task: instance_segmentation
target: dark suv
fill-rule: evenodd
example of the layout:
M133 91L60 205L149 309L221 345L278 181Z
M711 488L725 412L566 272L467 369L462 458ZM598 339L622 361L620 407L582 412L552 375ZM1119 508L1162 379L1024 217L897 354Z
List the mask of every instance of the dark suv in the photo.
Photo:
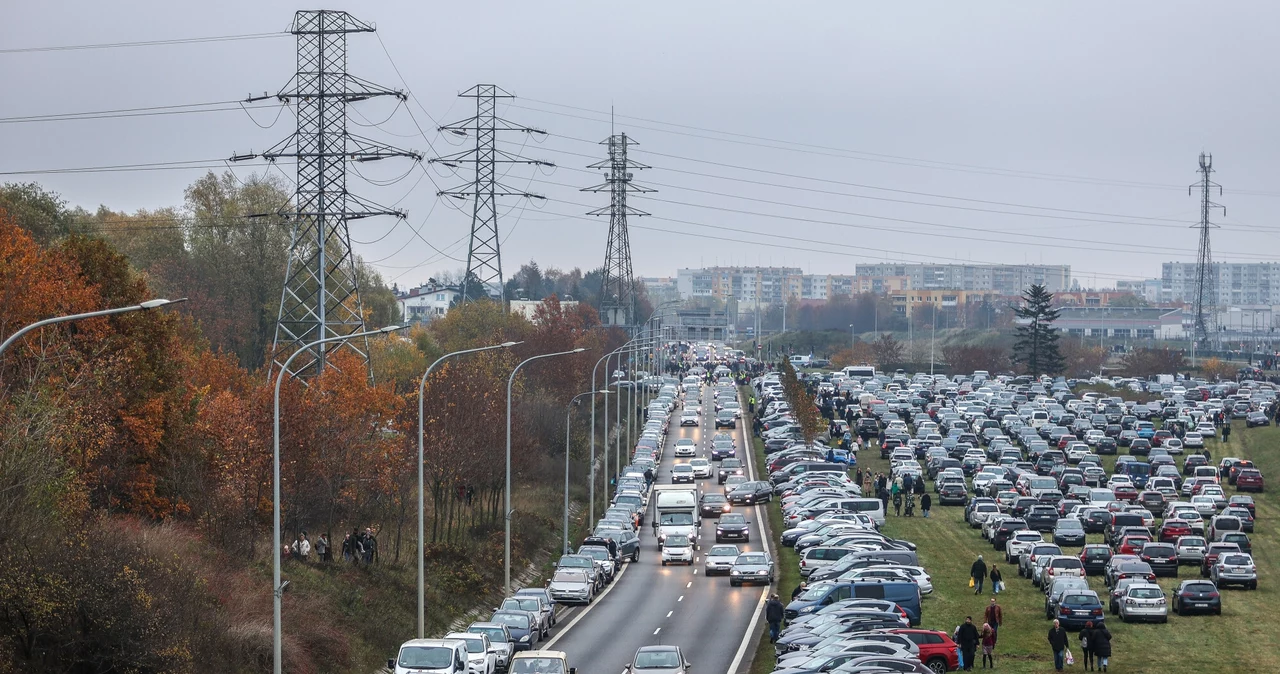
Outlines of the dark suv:
M1179 563L1175 546L1170 543L1151 542L1144 545L1139 555L1142 560L1151 566L1152 570L1157 576L1166 575L1177 577Z
M1084 547L1079 557L1085 569L1086 575L1100 575L1105 572L1107 566L1112 556L1112 551L1110 547L1104 544L1089 544Z
M1042 532L1048 532L1053 530L1059 518L1057 509L1050 505L1034 505L1026 512L1025 519L1028 527L1034 530Z
M1008 540L1014 532L1028 529L1027 523L1023 520L1018 518L1011 518L1002 521L998 525L992 538L993 547L997 550L1003 550L1006 546Z
M965 505L967 502L967 492L964 484L957 482L950 482L943 485L940 490L938 500L940 505Z

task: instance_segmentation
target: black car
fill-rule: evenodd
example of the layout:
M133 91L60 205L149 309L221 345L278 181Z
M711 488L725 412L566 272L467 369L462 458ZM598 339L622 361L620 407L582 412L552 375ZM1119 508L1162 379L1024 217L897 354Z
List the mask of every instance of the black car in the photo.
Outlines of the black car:
M1151 440L1144 438L1136 438L1131 441L1129 448L1129 454L1135 456L1146 456L1150 454L1151 446Z
M744 475L743 460L736 458L723 458L717 472L718 483L722 485L726 482L727 478L732 475Z
M1011 518L1002 521L998 525L992 538L993 546L996 550L1004 550L1008 541L1014 532L1028 529L1027 523L1023 520L1018 518Z
M750 536L749 523L741 513L725 513L720 519L716 526L715 542L720 543L730 541L736 541L749 542Z
M736 429L736 416L732 410L721 410L716 416L714 425L716 429L723 428L732 428Z
M1251 428L1261 426L1269 426L1270 422L1265 412L1257 411L1249 413L1245 418L1247 428Z
M943 485L939 491L938 501L940 505L965 505L968 500L967 491L964 484L957 482L951 482Z
M730 511L730 506L727 497L719 493L711 492L707 492L702 495L699 508L701 517L720 517L721 515Z
M1195 613L1206 613L1221 614L1221 597L1217 587L1209 580L1196 579L1183 581L1173 593L1172 606L1173 612L1180 616Z
M1108 436L1098 440L1096 446L1096 453L1100 455L1113 455L1117 454L1117 438Z
M1018 497L1014 502L1010 509L1010 514L1014 517L1024 517L1028 509L1032 506L1037 504L1038 500L1034 497Z
M1113 555L1111 548L1104 544L1090 544L1085 546L1081 553L1080 557L1085 569L1086 575L1099 575L1104 573Z
M728 494L728 499L731 505L749 505L771 501L773 493L773 486L770 482L760 481L744 482Z
M1184 476L1189 476L1193 474L1195 468L1197 467L1210 465L1208 458L1200 454L1189 454L1184 461L1182 472Z
M1028 509L1024 517L1028 527L1034 530L1042 532L1049 532L1053 530L1059 518L1057 510L1055 507L1048 505L1035 505Z
M1177 576L1179 563L1175 546L1171 543L1151 542L1142 547L1140 558L1149 565L1157 576L1164 575Z
M1089 510L1083 522L1087 534L1096 534L1105 533L1107 526L1110 524L1112 517L1110 512L1103 508L1096 508Z

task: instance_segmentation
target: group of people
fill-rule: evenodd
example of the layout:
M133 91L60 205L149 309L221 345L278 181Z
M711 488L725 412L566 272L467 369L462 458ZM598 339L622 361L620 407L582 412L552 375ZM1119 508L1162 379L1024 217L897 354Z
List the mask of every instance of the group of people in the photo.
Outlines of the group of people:
M974 667L974 659L978 646L982 647L982 668L994 668L994 651L997 639L997 627L988 621L984 622L980 630L973 622L972 617L966 617L965 622L956 628L953 634L953 639L960 648L959 666L966 671L972 671Z
M882 506L887 514L891 500L893 504L895 516L902 516L904 503L907 517L913 517L918 494L923 517L928 518L933 500L926 490L923 478L918 478L908 474L898 476L891 480L883 473L873 473L869 470L864 472L860 467L855 474L856 483L860 485L864 495L873 494L882 501Z
M1104 624L1100 623L1096 626L1089 620L1078 636L1084 659L1084 667L1086 671L1107 671L1112 649L1111 644L1112 635ZM1053 652L1056 671L1063 671L1065 666L1074 660L1068 646L1068 634L1056 618L1048 633L1047 638Z
M333 548L328 533L322 533L313 545L309 539L307 532L303 529L292 544L283 545L281 552L283 559L292 559L303 562L310 562L314 551L316 560L323 564L333 562ZM355 528L344 538L340 551L343 561L358 564L372 564L378 557L378 542L371 528L367 528L362 532Z

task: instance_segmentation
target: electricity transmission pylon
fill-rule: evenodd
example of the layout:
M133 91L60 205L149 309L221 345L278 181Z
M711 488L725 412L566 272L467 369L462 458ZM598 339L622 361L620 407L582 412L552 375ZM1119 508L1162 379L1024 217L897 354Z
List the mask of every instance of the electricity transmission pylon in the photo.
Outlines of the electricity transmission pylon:
M541 195L508 187L501 183L496 169L501 164L523 164L554 167L552 162L524 158L497 148L499 131L546 135L546 131L513 123L497 116L496 107L500 99L515 99L513 95L494 84L478 84L458 96L477 100L475 116L438 128L462 136L472 135L476 141L473 148L450 156L433 158L428 161L455 168L464 163L474 165L474 180L468 184L438 192L438 196L448 196L461 200L469 198L473 200L473 215L466 267L462 281L460 302L488 297L490 288L496 288L500 300L505 300L501 259L501 240L499 235L497 201L499 197L517 196L527 198L546 199Z
M610 222L599 302L599 310L602 323L608 326L628 327L635 325L636 313L633 271L627 219L628 215L638 217L647 216L646 212L630 207L627 202L628 193L650 193L656 190L634 184L632 171L651 168L627 157L628 147L637 143L622 133L612 135L600 144L607 146L608 159L589 165L588 168L607 169L604 183L581 190L587 192L610 192L610 203L608 207L589 211L588 215L610 215Z
M264 153L233 156L237 160L259 157L271 162L287 157L297 161L294 227L273 344L272 376L292 353L307 343L364 330L364 316L348 225L349 221L383 214L404 218L403 212L385 208L351 194L347 187L347 164L404 156L421 161L420 153L398 149L347 131L347 104L385 95L404 101L407 94L370 83L347 73L347 34L372 32L376 29L340 10L298 10L290 32L296 36L297 73L275 97L283 102L296 101L297 131ZM325 344L294 360L293 375L313 375L321 373L328 362ZM328 350L350 348L361 356L368 368L367 341L359 343L338 342Z
M1189 187L1189 194L1198 187L1201 193L1201 215L1200 222L1192 227L1200 230L1197 258L1194 306L1194 320L1192 340L1192 358L1194 362L1195 345L1196 341L1208 341L1210 334L1215 333L1217 294L1216 274L1213 267L1210 240L1210 230L1219 227L1210 222L1210 214L1213 209L1221 209L1225 216L1225 207L1211 201L1211 191L1216 188L1221 196L1222 190L1221 186L1210 179L1212 168L1212 155L1202 152L1199 156L1199 170L1202 179Z

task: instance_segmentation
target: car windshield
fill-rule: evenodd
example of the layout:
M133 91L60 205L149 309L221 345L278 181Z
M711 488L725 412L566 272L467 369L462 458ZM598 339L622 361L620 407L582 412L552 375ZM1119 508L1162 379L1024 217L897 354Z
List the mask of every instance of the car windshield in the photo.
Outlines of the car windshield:
M692 472L693 468L691 464L678 464L673 467L673 472L680 473L688 472Z
M453 649L445 647L433 646L406 646L400 650L398 666L406 668L423 668L436 669L451 668L453 664Z
M1229 555L1223 557L1223 565L1247 565L1251 563L1251 559L1249 557L1241 555Z
M703 496L702 500L704 504L718 504L723 503L727 498L721 494L709 493Z
M506 642L507 638L504 632L501 628L493 627L473 627L468 630L473 633L488 635L491 642L502 643Z
M1184 591L1189 592L1216 592L1216 587L1209 583L1192 583L1184 587Z
M1161 589L1153 587L1135 587L1129 589L1129 596L1134 598L1147 599L1154 599L1163 597L1163 593Z
M708 556L733 556L736 558L740 553L739 549L735 546L715 546L708 552Z
M662 515L660 522L663 525L672 525L677 526L690 525L694 524L694 515L687 513L667 513Z
M688 536L678 535L667 536L664 543L665 547L677 548L678 547L689 547L689 540Z
M761 565L766 564L765 556L761 554L742 554L736 559L736 564L743 565Z
M1057 524L1057 528L1062 529L1082 529L1083 527L1079 521L1074 519L1061 519Z
M814 601L822 598L826 596L830 588L827 586L816 586L810 588L803 594L798 597L801 601Z
M1069 595L1064 599L1064 603L1075 604L1084 604L1093 603L1097 601L1095 596L1083 594L1072 594L1074 595Z
M468 653L473 654L480 654L488 652L485 647L484 640L478 637L468 638L458 637L466 646Z
M519 614L509 613L498 613L493 616L492 622L499 623L519 629L528 629L530 624L530 620L528 616Z
M632 669L666 669L679 668L681 665L679 655L674 651L644 651L637 653Z
M512 598L504 601L502 605L502 609L513 609L529 611L540 611L541 607L536 599L520 599Z
M719 521L722 524L745 524L746 522L745 518L742 514L734 513L728 513L723 515L722 515Z
M553 582L562 583L586 583L586 576L582 572L562 570L556 572L553 578Z
M510 670L510 674L566 674L563 665L563 661L557 658L521 658L512 662Z

